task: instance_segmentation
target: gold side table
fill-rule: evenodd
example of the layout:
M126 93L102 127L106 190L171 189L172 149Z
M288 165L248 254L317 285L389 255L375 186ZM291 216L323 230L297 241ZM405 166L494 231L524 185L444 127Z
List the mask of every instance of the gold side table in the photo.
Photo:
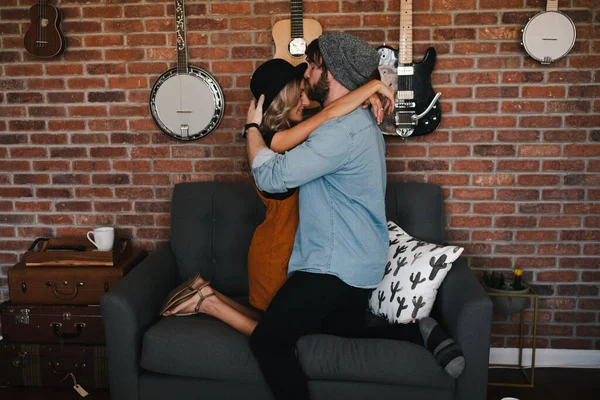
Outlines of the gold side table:
M532 342L531 367L531 372L529 376L523 366L523 355L524 333L524 310L520 310L520 324L519 343L518 364L490 364L489 367L501 367L519 369L523 375L527 383L526 384L495 382L488 382L488 386L521 387L534 388L535 366L536 340L537 319L538 311L538 295L530 285L529 288L529 292L522 294L488 293L489 296L510 297L523 297L533 299L534 305L533 323Z

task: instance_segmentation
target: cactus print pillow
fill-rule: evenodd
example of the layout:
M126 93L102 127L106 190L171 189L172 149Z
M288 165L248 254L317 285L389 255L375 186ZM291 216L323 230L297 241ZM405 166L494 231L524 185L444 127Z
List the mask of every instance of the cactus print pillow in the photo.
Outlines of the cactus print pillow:
M405 232L392 221L388 221L389 241L388 259L382 281L369 297L369 308L372 313L381 317L389 323L409 323L429 316L440 285L455 261L460 255L464 249L456 246L444 246L433 244L415 239Z

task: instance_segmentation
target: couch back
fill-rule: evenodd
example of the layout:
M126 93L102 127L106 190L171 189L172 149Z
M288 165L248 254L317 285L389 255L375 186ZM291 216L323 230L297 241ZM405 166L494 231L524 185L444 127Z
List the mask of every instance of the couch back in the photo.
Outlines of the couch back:
M171 247L175 256L181 279L185 278L198 271L202 277L211 281L216 289L232 296L248 296L247 255L249 246L255 229L264 219L266 210L251 184L240 183L208 182L177 183L173 193L171 217ZM443 243L444 227L443 199L441 189L431 184L417 183L388 182L386 197L386 218L395 222L410 234L420 239L436 243Z

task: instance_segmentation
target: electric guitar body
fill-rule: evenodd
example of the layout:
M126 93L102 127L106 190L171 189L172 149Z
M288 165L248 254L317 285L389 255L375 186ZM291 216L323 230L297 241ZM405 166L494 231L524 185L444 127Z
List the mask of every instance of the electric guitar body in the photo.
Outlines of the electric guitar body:
M400 122L404 119L409 120L414 115L419 115L429 107L432 101L436 96L431 83L431 77L437 58L437 54L435 48L428 48L421 62L413 62L410 66L414 70L413 75L399 76L397 72L398 58L398 51L386 46L381 46L377 49L380 54L380 64L379 69L382 81L386 84L396 93L410 90L414 92L413 99L408 101L414 103L414 107L398 108L391 117L385 118L380 127L383 133L402 136L396 130L396 121ZM409 136L421 136L432 132L439 126L441 119L441 110L437 101L428 113L424 116L412 127L413 131Z
M412 27L412 0L400 0L400 19L399 50L384 45L377 48L380 55L379 70L382 81L386 83L395 91L395 109L391 116L384 119L380 126L383 135L398 136L405 138L412 136L421 136L432 132L439 126L441 119L441 110L438 100L442 93L434 93L431 83L431 77L435 64L437 56L435 48L428 48L421 62L413 62Z
M38 4L33 5L30 9L30 16L31 24L24 36L24 48L31 54L37 57L44 58L50 58L61 54L66 48L66 41L64 36L59 27L62 18L60 10L50 4L49 5L47 0L40 0Z

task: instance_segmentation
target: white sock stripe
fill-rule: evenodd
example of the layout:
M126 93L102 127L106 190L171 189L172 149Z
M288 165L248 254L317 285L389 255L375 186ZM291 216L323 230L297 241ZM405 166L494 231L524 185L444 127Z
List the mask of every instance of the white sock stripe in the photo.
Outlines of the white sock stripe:
M452 339L450 337L439 344L433 351L433 355L436 357L437 357L438 353L446 347L454 343Z

